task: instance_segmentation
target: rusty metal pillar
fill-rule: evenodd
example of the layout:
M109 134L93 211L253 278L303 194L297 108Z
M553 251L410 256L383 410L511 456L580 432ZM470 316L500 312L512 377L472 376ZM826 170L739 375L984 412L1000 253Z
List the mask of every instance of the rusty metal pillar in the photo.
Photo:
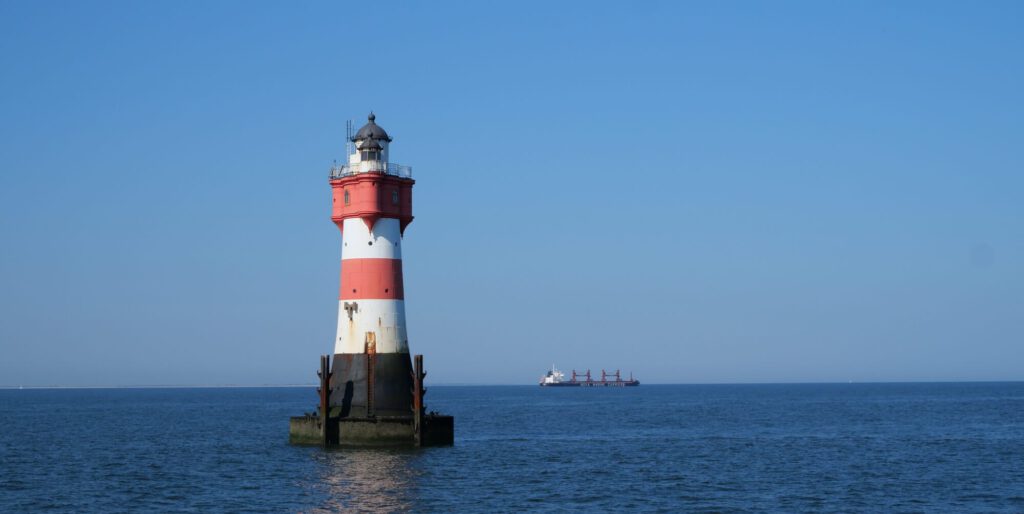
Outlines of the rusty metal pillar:
M375 332L366 332L365 339L365 348L367 368L366 373L367 391L366 404L366 417L374 417L375 371L376 349Z
M413 396L414 430L415 446L421 446L423 437L423 424L424 406L423 397L426 391L423 385L423 381L426 374L423 368L423 355L415 355L414 359L413 382L414 385Z
M329 408L330 386L330 355L321 355L320 360L320 369L317 373L320 379L320 384L317 391L320 399L320 407L319 425L321 441L324 446L328 446L329 432Z

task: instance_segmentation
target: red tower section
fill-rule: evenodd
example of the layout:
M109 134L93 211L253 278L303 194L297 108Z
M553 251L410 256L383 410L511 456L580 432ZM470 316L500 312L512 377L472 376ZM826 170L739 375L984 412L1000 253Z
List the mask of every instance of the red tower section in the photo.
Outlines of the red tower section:
M390 174L387 169L372 169L372 170L338 177L332 176L331 183L333 198L332 219L342 231L344 220L348 218L360 218L366 223L368 230L372 231L377 221L382 218L395 218L399 220L402 234L413 218L412 211L412 188L415 182L413 179ZM386 164L382 162L380 168L387 168Z

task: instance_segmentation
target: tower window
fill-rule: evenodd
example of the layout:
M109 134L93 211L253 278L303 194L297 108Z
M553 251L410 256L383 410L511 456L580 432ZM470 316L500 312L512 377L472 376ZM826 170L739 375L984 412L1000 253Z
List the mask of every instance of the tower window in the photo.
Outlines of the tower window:
M344 190L344 203L346 206L350 205L350 194L348 190Z
M396 206L399 202L399 194L397 190L393 190L392 193L392 203Z

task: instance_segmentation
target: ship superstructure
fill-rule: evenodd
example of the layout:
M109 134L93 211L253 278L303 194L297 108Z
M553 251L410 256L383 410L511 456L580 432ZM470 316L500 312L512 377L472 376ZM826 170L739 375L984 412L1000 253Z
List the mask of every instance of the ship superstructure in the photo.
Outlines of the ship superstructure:
M548 387L573 386L579 386L579 384L577 383L565 381L565 377L564 373L558 370L553 364L552 367L540 380L540 385Z

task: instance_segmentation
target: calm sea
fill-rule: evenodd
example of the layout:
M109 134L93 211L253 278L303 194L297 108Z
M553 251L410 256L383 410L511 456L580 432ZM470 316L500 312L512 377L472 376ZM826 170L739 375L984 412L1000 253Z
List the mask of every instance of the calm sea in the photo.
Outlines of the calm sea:
M0 396L0 511L153 512L423 511L705 512L1024 512L1024 383L958 383L950 384L895 384L644 386L627 389L543 389L536 387L430 387L428 407L456 415L456 446L416 450L324 450L287 445L287 417L313 409L315 392L304 388L211 389L1 390Z

